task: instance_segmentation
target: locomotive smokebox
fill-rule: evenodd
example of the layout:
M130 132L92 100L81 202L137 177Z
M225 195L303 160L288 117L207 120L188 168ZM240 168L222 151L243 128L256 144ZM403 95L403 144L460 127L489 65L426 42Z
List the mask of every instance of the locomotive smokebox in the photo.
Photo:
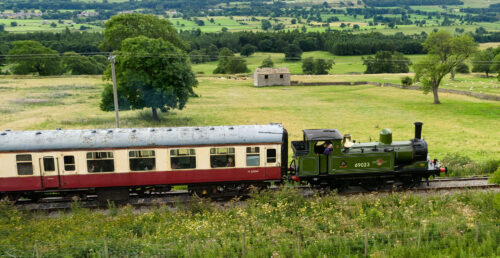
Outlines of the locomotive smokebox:
M421 122L416 122L414 123L415 127L415 139L421 139L422 127L423 123Z

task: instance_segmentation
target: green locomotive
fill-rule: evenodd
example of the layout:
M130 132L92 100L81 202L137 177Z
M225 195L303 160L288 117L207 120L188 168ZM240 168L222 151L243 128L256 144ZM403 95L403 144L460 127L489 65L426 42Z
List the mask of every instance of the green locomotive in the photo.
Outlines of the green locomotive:
M352 141L351 136L347 134L342 136L337 129L319 129L303 130L303 141L292 141L291 144L294 154L290 169L290 178L295 181L307 182L313 185L341 188L351 185L358 185L372 189L385 184L400 184L405 187L411 187L420 183L423 178L427 179L432 176L438 176L448 169L442 168L438 160L429 160L426 140L421 138L422 127L423 123L415 121L415 137L408 141L392 141L392 132L388 129L381 129L379 142L356 143Z

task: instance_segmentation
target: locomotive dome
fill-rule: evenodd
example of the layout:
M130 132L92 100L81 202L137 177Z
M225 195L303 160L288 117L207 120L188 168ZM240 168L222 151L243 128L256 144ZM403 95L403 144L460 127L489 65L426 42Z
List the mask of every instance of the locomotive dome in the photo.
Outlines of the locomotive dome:
M0 151L4 152L15 151L34 151L72 149L128 148L164 146L181 146L235 144L258 143L280 143L283 139L284 127L280 124L271 124L267 125L212 126L202 127L172 127L144 128L130 128L71 130L16 131L7 130L0 133Z

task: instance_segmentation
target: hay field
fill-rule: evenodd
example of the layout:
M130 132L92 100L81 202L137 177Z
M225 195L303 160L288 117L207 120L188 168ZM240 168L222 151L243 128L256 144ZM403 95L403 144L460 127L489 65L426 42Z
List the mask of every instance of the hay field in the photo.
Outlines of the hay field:
M451 94L441 94L442 105L432 105L432 95L424 95L418 91L376 87L366 85L358 86L286 87L255 88L251 79L243 80L199 77L200 84L195 90L199 97L191 99L184 110L177 110L161 115L163 121L157 122L151 121L150 110L120 112L122 127L219 125L238 124L260 124L272 122L281 123L288 129L292 140L301 138L301 130L308 128L337 128L343 133L350 133L359 141L367 141L371 138L376 139L381 128L392 128L395 140L404 140L413 137L413 121L424 121L423 134L430 144L430 156L439 158L448 153L460 152L476 160L497 159L500 155L500 103ZM104 83L99 76L76 76L44 78L1 76L0 81L0 128L18 130L34 129L105 128L114 127L114 113L99 111L100 94ZM346 75L344 80L354 76Z

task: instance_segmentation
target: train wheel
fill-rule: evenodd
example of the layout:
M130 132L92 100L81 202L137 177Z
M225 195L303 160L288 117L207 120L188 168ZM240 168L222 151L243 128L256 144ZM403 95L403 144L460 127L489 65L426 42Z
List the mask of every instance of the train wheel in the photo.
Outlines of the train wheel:
M21 193L13 192L11 193L6 193L5 196L6 197L8 201L12 202L16 202L21 196Z
M419 177L408 177L403 179L402 180L403 185L402 185L404 189L408 189L413 188L421 184L421 178Z

